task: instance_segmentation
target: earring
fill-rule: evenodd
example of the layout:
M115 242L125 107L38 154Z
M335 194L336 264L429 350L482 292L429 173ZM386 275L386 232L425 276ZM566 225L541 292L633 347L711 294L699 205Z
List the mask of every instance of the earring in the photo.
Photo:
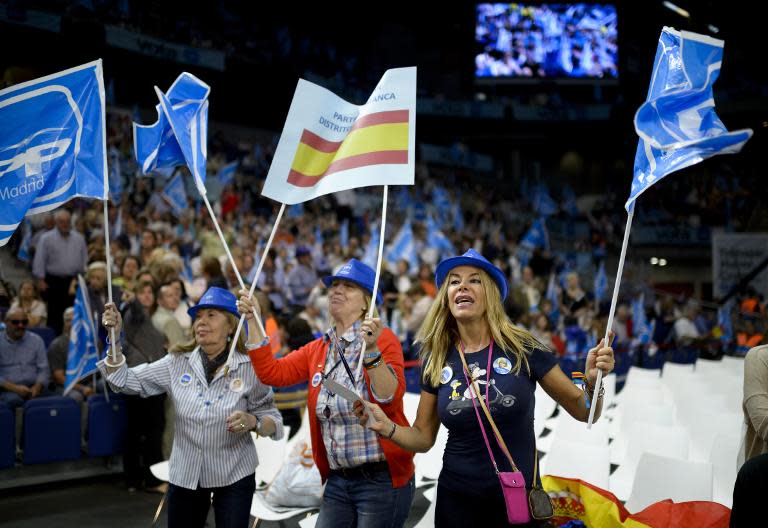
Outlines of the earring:
M228 335L227 340L228 343L230 343L232 339L232 336L230 335Z

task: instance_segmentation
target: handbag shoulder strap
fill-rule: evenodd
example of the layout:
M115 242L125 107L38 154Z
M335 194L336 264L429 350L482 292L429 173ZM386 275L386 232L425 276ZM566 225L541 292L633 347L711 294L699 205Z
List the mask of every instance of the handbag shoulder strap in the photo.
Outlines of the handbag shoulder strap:
M459 353L463 366L464 375L467 383L472 385L472 389L477 397L472 399L473 405L475 405L474 400L476 399L479 401L485 415L491 426L499 446L509 461L513 471L518 471L518 469L488 409L483 399L482 394L479 390L479 388L474 380L470 381L469 370L463 352L460 348ZM478 413L478 420L485 436L484 428Z

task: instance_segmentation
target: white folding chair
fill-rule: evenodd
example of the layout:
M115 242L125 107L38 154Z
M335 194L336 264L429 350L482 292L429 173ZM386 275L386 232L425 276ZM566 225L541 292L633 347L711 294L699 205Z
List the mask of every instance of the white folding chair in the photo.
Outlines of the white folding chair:
M744 370L744 357L723 356L722 360L723 366L729 369L734 373L743 376Z
M414 393L406 392L403 397L404 413L407 419L409 424L413 425L415 421L420 400L420 395Z
M540 460L541 474L579 479L604 489L608 488L609 484L610 464L605 455L605 448L594 445L590 445L561 438L557 438L553 442L549 453Z
M694 369L695 372L698 377L714 378L718 377L724 373L732 373L732 370L727 363L725 363L721 360L698 359L695 364Z
M696 501L712 501L712 484L713 472L711 463L694 462L650 453L645 453L641 456L632 487L632 492L625 505L629 513L637 513L652 504L669 498L675 502Z
M416 525L415 524L414 528L435 528L435 511L436 503L435 501L431 501L428 508L426 512Z
M302 514L317 510L317 507L283 507L277 508L270 505L265 499L262 491L257 491L253 496L250 513L255 519L251 527L254 528L263 520L270 521L282 521L293 517Z
M576 420L563 410L550 425L553 430L548 435L537 440L537 449L545 453L549 452L552 448L552 445L560 439L598 447L605 451L608 447L609 438L608 433L609 423L601 417L598 421L594 422L591 429L587 429L586 423Z
M682 380L688 380L693 379L695 375L694 368L694 364L680 364L668 362L663 365L661 378L663 383L668 386L672 386Z
M635 424L640 423L645 423L663 426L674 426L678 424L675 414L675 407L670 403L645 404L640 401L636 401L631 404L623 404L620 410L620 414L614 418L614 422L609 425L608 429L609 433L614 435L613 441L610 445L610 462L614 464L622 464L626 456L627 449L630 441L636 433Z
M251 433L253 441L257 451L258 461L256 472L257 488L262 488L271 483L282 466L286 455L285 449L290 431L290 426L284 426L284 436L279 440L274 440Z
M438 431L435 443L431 449L425 453L419 453L414 457L415 473L416 488L431 484L437 479L442 468L443 460L443 454L447 443L448 435L447 429L441 424Z
M316 524L319 514L311 514L299 521L299 528L313 528Z
M691 441L688 459L692 461L706 462L710 461L710 457L715 439L719 434L724 433L738 436L742 420L741 416L735 413L728 412L712 411L705 408L697 409L681 424L687 429Z
M609 490L621 500L625 500L630 496L637 469L641 458L644 453L651 453L668 455L683 460L687 459L689 443L688 435L684 428L677 426L662 425L637 421L631 424L628 444L624 458L617 469L609 478Z
M728 432L718 434L714 440L708 461L713 465L713 483L712 500L730 508L732 507L733 492L738 470L738 458L740 445L743 437L737 433Z
M168 460L156 463L150 466L150 471L155 478L164 482L169 482L169 462ZM163 508L165 500L166 500L168 491L166 490L160 500L153 519L152 526L156 526L158 520Z

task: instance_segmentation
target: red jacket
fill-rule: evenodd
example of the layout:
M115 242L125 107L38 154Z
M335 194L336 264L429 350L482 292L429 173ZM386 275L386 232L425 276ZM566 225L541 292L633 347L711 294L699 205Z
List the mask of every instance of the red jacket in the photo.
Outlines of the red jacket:
M314 386L311 382L316 373L322 375L329 346L322 338L319 338L277 360L273 355L268 344L249 352L251 361L258 378L264 383L274 386L288 386L309 381L307 401L313 456L323 481L327 480L330 468L315 409L321 384ZM367 371L363 369L366 384L372 401L378 404L391 420L402 426L410 426L403 411L403 396L405 392L404 361L401 345L392 331L385 328L377 341L377 345L383 356L384 360L394 371L398 380L398 384L392 402L384 404L376 401L370 388L370 379ZM406 451L391 441L379 437L379 442L389 466L393 487L398 488L404 486L414 474L413 453Z

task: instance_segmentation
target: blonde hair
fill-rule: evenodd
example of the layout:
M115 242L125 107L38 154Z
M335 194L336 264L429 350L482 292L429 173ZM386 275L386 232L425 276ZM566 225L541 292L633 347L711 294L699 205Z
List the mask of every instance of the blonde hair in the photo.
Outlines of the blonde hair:
M457 323L450 310L448 295L449 280L445 279L441 286L433 303L416 336L415 341L421 344L421 358L423 363L424 381L434 386L439 386L441 373L451 345L459 346L461 340ZM486 310L484 315L493 340L507 356L514 356L514 373L518 375L523 365L529 370L527 355L532 348L542 348L541 344L527 331L514 325L509 319L504 311L498 287L484 270L478 268L481 284L486 296Z
M180 343L176 345L169 350L169 353L177 355L193 351L198 345L194 336L194 334L191 339L185 343ZM231 328L229 336L231 338L237 327L240 320L231 313L226 311L220 310L225 316ZM245 330L244 328L240 333L237 344L236 351L242 354L247 354L245 346L246 341ZM225 348L225 352L228 353L230 344L230 340L228 340ZM193 320L193 335L195 322Z

